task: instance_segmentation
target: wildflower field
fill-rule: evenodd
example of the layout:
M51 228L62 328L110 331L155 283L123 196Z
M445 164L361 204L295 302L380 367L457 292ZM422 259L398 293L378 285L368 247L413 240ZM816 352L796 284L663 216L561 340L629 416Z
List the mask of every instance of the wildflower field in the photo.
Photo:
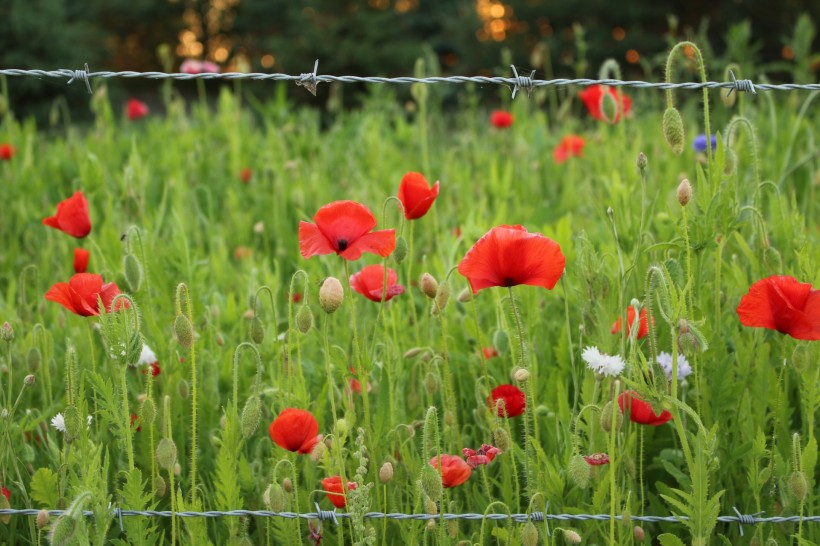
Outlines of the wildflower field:
M271 83L206 84L215 100L184 99L170 82L158 83L162 104L110 100L104 83L95 82L92 124L77 127L62 113L48 129L6 114L0 126L0 363L0 509L32 509L30 515L0 513L0 544L664 544L818 544L820 504L816 418L820 407L820 169L817 92L761 92L622 90L597 86L541 89L488 103L470 86L414 86L406 100L395 87L368 86L361 108L322 111L292 104L287 95L305 90ZM181 518L176 512L256 510L257 514ZM752 524L716 520L740 514L792 519ZM116 510L161 511L166 515L118 517ZM444 514L531 515L456 520ZM336 509L338 521L295 516ZM420 515L415 520L364 516L370 512ZM680 69L682 79L699 79L699 72ZM598 519L548 517L594 513Z

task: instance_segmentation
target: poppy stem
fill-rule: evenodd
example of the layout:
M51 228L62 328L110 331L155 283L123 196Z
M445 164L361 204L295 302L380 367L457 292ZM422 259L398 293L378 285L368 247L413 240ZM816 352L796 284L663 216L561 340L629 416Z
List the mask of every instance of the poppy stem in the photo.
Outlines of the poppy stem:
M613 408L611 412L611 416L608 453L610 461L609 467L610 473L610 544L615 544L615 531L617 500L616 475L616 443L617 421L618 413L613 403ZM613 401L618 401L620 386L620 381L614 381Z
M515 320L519 344L519 353L515 358L516 363L518 366L526 368L525 355L525 349L524 334L519 312L518 308L515 301L512 287L508 287L509 293L509 298L513 314Z
M347 260L343 259L344 273L346 281L345 286L347 292L345 298L349 303L348 307L350 311L352 326L352 337L354 356L353 360L356 362L356 373L360 382L365 428L370 438L373 438L369 408L369 398L367 390L367 379L369 376L369 367L365 368L365 364L361 354L360 349L354 298L352 296L352 288L350 284L350 280L349 269Z

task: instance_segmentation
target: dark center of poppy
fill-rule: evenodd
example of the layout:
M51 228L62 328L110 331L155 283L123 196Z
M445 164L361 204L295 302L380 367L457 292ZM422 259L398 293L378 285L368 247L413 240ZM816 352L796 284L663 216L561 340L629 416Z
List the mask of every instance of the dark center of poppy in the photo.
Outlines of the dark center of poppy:
M511 287L516 285L518 284L515 279L514 279L510 277L505 277L503 286L507 287Z
M339 250L340 251L344 251L347 249L348 245L348 241L345 239L338 239L337 243Z

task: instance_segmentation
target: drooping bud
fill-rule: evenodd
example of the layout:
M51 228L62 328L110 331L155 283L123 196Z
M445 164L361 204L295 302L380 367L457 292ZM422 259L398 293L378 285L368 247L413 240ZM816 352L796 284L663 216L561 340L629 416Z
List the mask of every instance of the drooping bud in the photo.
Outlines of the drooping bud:
M264 326L261 320L258 316L254 316L250 321L249 330L249 335L251 340L258 345L262 344L264 340L265 335L265 331Z
M41 364L42 356L40 351L37 347L33 347L29 349L26 355L26 361L28 370L32 373L36 373L39 369Z
M612 426L612 416L614 406L612 401L610 400L602 409L599 420L601 428L606 432L611 432ZM616 424L616 431L620 430L623 423L623 414L619 411L617 411L615 416Z
M579 533L573 530L569 529L564 529L563 532L564 538L568 545L569 544L576 545L581 543L582 539Z
M421 488L425 495L430 498L433 502L437 502L441 498L443 489L441 481L441 477L438 470L429 465L425 465L422 470L421 477Z
M438 514L438 508L437 504L433 500L428 497L425 497L424 502L425 508L425 512L430 515L434 515Z
M187 400L189 396L190 391L190 387L188 383L185 379L180 379L177 386L177 390L179 395L182 400Z
M493 347L501 354L506 354L509 350L509 338L507 333L500 329L496 330L493 336Z
M344 299L344 291L341 283L336 277L327 277L323 282L319 290L319 301L322 308L328 314L335 312L341 305Z
M127 282L130 288L131 292L138 292L140 288L143 277L143 269L141 264L137 258L131 253L125 255L123 263L124 275Z
M645 538L645 533L644 529L640 526L634 526L633 529L633 535L635 540L639 542L642 542Z
M451 427L455 426L456 422L455 416L453 412L449 410L448 410L444 412L443 417L443 423L447 426Z
M24 385L27 386L31 386L35 384L36 380L36 379L35 375L31 374L28 375L24 377Z
M426 392L431 395L435 394L438 390L439 387L438 378L434 373L430 372L425 376L424 384Z
M438 288L438 283L436 279L429 273L425 272L421 277L419 285L422 291L427 297L431 299L435 299Z
M394 473L393 465L388 460L382 466L379 471L379 479L383 485L392 480Z
M777 249L771 245L766 247L763 253L763 261L771 273L779 275L782 270L782 259L781 255Z
M639 152L637 159L636 164L642 175L645 171L648 165L648 158L644 152Z
M539 538L538 531L535 525L532 521L528 521L524 526L521 531L521 542L522 546L536 546Z
M270 484L268 491L270 509L275 512L280 512L284 511L286 499L284 489L278 484Z
M302 305L296 315L296 321L297 329L303 334L307 334L313 326L313 314L310 307L307 305Z
M14 331L12 327L9 322L4 322L0 330L0 339L8 343L14 340Z
M69 514L61 516L57 519L52 527L49 537L49 543L53 546L66 546L72 542L77 531L77 520Z
M343 436L347 434L350 430L350 423L346 418L342 417L337 420L334 427L334 430L337 436Z
M438 286L435 296L435 302L434 309L440 311L444 310L447 305L449 301L450 295L450 288L449 283L445 281Z
M82 418L78 409L73 405L68 405L63 414L65 429L65 440L70 443L82 433L85 419Z
M163 477L159 476L155 476L155 482L154 497L159 498L164 497L167 491L167 485Z
M576 455L571 458L569 466L569 473L574 483L582 488L586 488L589 484L591 478L592 468L581 455Z
M193 326L187 316L180 314L175 319L173 328L175 336L178 342L183 348L188 349L192 347L194 339Z
M262 414L261 402L258 396L252 396L247 399L240 418L240 423L243 435L247 440L251 437L257 428Z
M725 149L724 168L724 173L726 176L730 176L734 174L736 170L737 166L737 154L730 148Z
M467 303L471 301L477 297L477 294L473 294L471 289L465 288L458 294L457 301L460 303Z
M283 489L288 493L292 493L293 491L293 484L291 479L289 478L285 478L282 482Z
M422 347L415 347L410 349L404 353L403 358L408 359L412 358L416 356L422 351Z
M601 95L599 106L601 114L604 120L608 123L612 123L616 121L618 117L619 107L618 100L613 93L606 92Z
M509 451L511 446L509 434L507 432L504 428L498 427L493 432L493 442L495 446L502 452L500 453L505 453Z
M662 123L662 130L666 141L675 155L680 155L684 147L684 125L679 111L673 107L668 107L663 114Z
M403 236L397 236L396 239L396 244L392 256L396 264L401 264L406 257L408 253L408 244L406 240Z
M678 201L681 206L686 206L689 202L692 196L692 187L688 179L683 179L680 183L677 189L676 196Z
M177 449L173 440L169 438L162 438L160 441L156 449L156 459L159 466L169 471L173 469L176 463L177 457Z
M315 445L309 455L310 459L315 463L320 462L327 451L327 445L323 442L319 442L315 444Z

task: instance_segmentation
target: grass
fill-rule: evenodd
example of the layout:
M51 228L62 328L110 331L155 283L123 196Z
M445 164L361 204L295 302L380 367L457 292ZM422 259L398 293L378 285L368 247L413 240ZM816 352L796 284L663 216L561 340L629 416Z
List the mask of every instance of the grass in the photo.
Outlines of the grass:
M258 544L305 544L309 523L275 518L124 518L124 536L107 508L111 502L128 509L313 511L332 508L319 482L338 473L360 484L346 507L354 517L321 527L326 543L531 543L532 526L505 521L389 521L361 519L364 512L538 512L612 514L620 521L567 521L534 524L540 543L561 544L578 533L586 543L634 544L636 515L687 515L688 523L641 523L648 544L666 532L697 544L738 543L739 525L716 523L715 516L764 512L766 516L818 514L817 413L820 403L820 346L772 331L741 326L734 308L755 280L780 273L820 287L817 93L762 93L729 110L711 91L711 127L724 135L733 116L744 115L731 143L736 169L726 169L728 151L721 141L711 164L688 145L704 121L698 94L676 94L686 131L684 152L674 156L661 137L662 93L632 91L633 115L616 125L593 121L576 102L560 116L545 108L546 93L509 104L516 123L504 131L488 126L489 113L469 88L462 89L458 111L445 113L434 89L403 106L390 88L372 87L362 109L325 114L290 104L282 91L263 103L223 86L215 104L185 103L167 87L167 113L129 122L99 87L91 101L96 121L91 128L59 123L48 131L6 115L0 136L17 147L16 156L0 165L4 202L0 223L0 320L13 326L14 340L1 343L3 408L0 483L10 490L12 508L93 510L95 518L54 517L41 529L33 517L13 516L0 529L3 543ZM389 258L407 292L382 305L347 290L346 276L381 259L369 254L350 264L333 255L303 260L298 251L298 225L327 203L345 198L365 204L376 214L379 229L396 228L409 243L410 255L400 264ZM557 241L568 259L564 275L553 291L528 286L488 289L464 304L458 298L468 282L453 269L477 239L499 224L520 224ZM50 285L70 279L75 246L91 250L90 269L130 294L132 311L82 318L43 298ZM312 411L329 446L310 455L290 453L272 443L266 427L288 406ZM441 490L427 460L487 443L504 451L458 487ZM402 225L395 202L385 203L408 170L441 182L441 192L427 216ZM93 233L80 241L40 224L59 202L80 188L89 199ZM619 422L610 402L625 389L635 389L675 418L659 428ZM757 543L813 544L820 536L816 522L744 526ZM157 352L161 374L152 378L107 356L111 346L140 342L137 332ZM492 387L514 382L527 392L527 411L518 418L497 418L486 403ZM678 336L697 332L680 345L695 373L678 385L667 384L652 358L654 351L678 352ZM634 298L655 317L649 337L638 340L609 332ZM619 381L589 372L580 354L590 344L627 360ZM452 297L436 316L415 282L426 271L448 286ZM347 291L341 309L328 316L318 304L319 284L327 276L340 278ZM552 161L552 149L571 132L586 138L584 154L559 165ZM58 412L77 421L73 440L48 425ZM686 208L679 205L675 192L685 176L695 191ZM607 452L607 466L581 466L577 456ZM370 381L372 392L352 393L349 380ZM297 328L297 318L306 307L313 313L310 328ZM517 366L530 372L525 383L510 378ZM389 461L394 475L383 483L379 470ZM643 174L635 167L639 151L649 159ZM139 432L128 423L131 412L140 415ZM243 167L253 170L247 185L239 180ZM499 356L485 360L482 348L494 348Z

